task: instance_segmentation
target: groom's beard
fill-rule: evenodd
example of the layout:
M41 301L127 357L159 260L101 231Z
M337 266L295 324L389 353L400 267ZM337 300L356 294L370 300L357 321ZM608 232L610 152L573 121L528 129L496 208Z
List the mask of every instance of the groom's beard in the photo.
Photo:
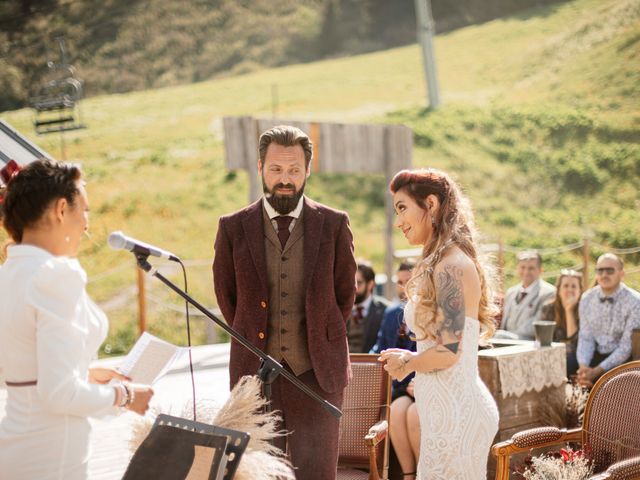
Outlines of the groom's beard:
M292 184L287 184L279 183L275 185L272 190L269 190L263 178L262 177L263 191L268 202L280 215L286 215L294 210L303 194L306 184L306 180L303 184L300 190L295 190L295 186ZM294 195L282 195L275 193L277 188L288 188L294 191Z

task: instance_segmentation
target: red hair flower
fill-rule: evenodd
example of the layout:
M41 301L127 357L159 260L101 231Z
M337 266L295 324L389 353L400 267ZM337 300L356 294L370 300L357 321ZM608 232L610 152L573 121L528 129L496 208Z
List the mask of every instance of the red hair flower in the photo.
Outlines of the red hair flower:
M23 167L14 160L10 160L0 171L0 176L4 185L8 185L9 181L22 170Z

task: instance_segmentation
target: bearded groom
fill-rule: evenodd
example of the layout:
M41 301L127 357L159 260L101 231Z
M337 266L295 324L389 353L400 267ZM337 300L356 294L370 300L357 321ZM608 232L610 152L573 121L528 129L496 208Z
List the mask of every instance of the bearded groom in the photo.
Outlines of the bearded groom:
M323 398L340 408L350 373L345 325L354 301L356 264L353 253L353 243L347 214L315 202L303 195L313 153L312 142L304 132L292 126L277 126L266 131L260 136L258 170L262 178L264 197L235 213L220 218L213 265L214 287L219 306L227 322L253 344L274 358ZM280 439L277 446L289 453L298 479L311 480L335 479L338 454L339 420L330 415L323 407L280 376L272 385L272 408L281 412L284 428L291 434ZM232 388L242 376L256 374L260 360L239 344L232 341L229 368Z

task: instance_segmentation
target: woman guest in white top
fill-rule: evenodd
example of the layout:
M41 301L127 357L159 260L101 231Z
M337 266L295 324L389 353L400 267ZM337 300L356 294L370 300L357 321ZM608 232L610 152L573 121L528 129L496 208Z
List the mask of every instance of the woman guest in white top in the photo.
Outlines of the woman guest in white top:
M78 166L41 160L9 173L2 171L6 187L2 194L3 225L15 243L7 248L7 259L0 269L0 362L8 392L6 415L0 422L0 477L5 480L22 479L87 479L90 425L87 417L115 413L117 407L124 407L143 415L154 392L150 387L125 383L126 378L115 370L88 367L107 333L107 320L104 314L89 298L85 289L86 274L76 259L80 241L88 226L88 200ZM106 385L112 379L123 381L114 385Z

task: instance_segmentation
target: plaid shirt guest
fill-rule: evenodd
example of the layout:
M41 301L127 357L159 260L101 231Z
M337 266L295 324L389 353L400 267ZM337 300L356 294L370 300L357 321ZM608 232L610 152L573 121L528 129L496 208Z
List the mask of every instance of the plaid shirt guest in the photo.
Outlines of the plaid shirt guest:
M640 293L628 287L624 283L620 283L619 288L611 296L605 296L599 285L589 290L583 295L579 305L580 326L577 353L577 358L580 365L590 365L595 355L608 356L598 365L605 371L624 363L631 357L631 335L634 328L640 328Z

